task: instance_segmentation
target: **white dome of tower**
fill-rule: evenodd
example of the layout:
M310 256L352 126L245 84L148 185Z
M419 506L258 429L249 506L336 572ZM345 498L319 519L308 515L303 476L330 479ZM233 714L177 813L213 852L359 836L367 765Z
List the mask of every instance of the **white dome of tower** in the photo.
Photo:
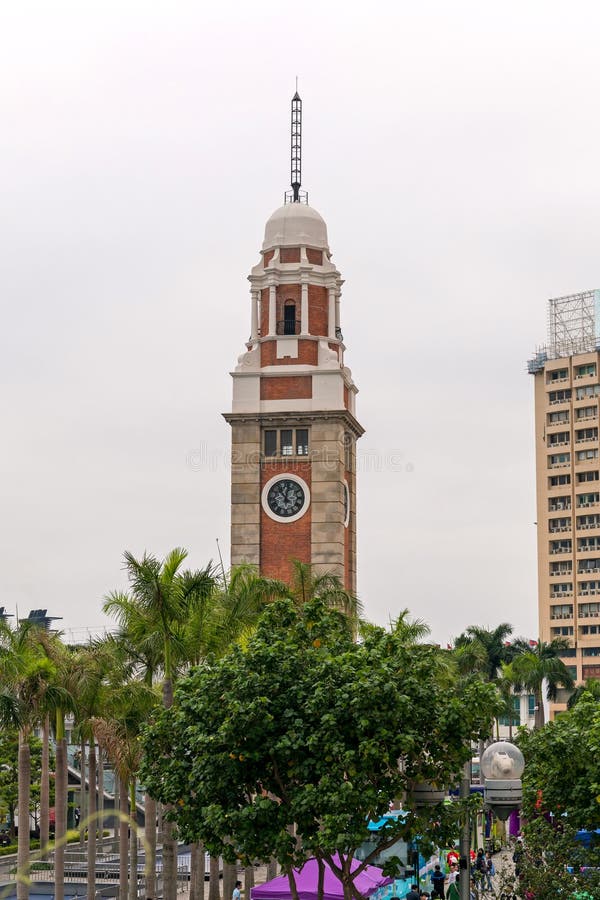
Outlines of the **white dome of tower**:
M318 212L313 208L304 203L298 202L290 202L277 209L268 220L265 227L265 236L262 249L264 252L276 247L291 247L306 246L329 251L326 223Z

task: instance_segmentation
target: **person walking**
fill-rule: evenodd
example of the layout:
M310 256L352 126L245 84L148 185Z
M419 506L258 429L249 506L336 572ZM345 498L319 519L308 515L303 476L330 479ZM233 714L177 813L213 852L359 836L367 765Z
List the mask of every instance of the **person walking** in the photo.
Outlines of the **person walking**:
M232 893L232 900L241 900L241 888L242 882L238 880L235 882L235 886Z
M445 874L441 870L441 865L436 864L433 871L430 876L433 888L442 900L444 900Z
M485 875L485 884L482 890L487 890L491 892L494 890L493 885L492 879L496 873L495 866L493 860L491 851L488 851L486 854L487 871Z
M455 879L449 884L447 894L447 900L460 900L459 881L459 875L457 872Z

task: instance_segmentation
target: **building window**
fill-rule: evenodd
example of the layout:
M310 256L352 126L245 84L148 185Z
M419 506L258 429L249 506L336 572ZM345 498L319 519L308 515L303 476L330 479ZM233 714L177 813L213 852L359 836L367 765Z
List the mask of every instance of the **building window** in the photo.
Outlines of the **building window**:
M301 456L307 456L309 452L309 429L305 428L286 428L284 429L265 429L263 443L265 457L288 457L296 455Z
M595 363L591 363L578 366L576 370L576 376L578 378L597 374L596 373L596 367Z
M549 462L549 466L552 466L568 464L570 463L570 453L565 453L553 454L548 457ZM586 451L582 451L583 453L588 452Z
M598 617L600 609L600 605L596 602L592 602L588 603L580 603L578 610L578 614L580 618L587 617Z
M600 626L596 625L585 625L580 627L580 631L582 635L597 635L599 632Z
M571 482L571 474L559 474L561 475L549 476L549 486L550 488L558 486L569 485Z
M579 442L579 441L596 440L598 439L598 428L593 427L576 430L576 441Z
M535 709L536 705L535 700L535 695L529 693L528 698L528 717L533 718L535 715Z
M600 516L592 514L588 515L577 516L577 528L584 529L590 529L600 527ZM556 520L550 520L551 522Z
M582 472L577 474L577 483L581 484L581 483L597 481L600 480L600 472L591 470L593 471Z
M264 433L264 452L265 456L277 456L277 430L266 430Z
M548 436L547 441L548 445L551 446L555 445L568 444L570 437L569 432L557 432Z
M296 452L298 456L304 455L308 455L308 451L309 447L308 442L308 429L296 429Z
M553 518L549 520L549 532L554 533L567 531L571 529L571 517L559 517L557 518Z
M593 406L588 406L586 407L578 408L576 411L576 415L577 419L595 418L597 414L597 407Z
M549 383L566 380L568 377L568 369L564 368L565 369L558 369L547 373L547 379Z
M566 637L573 636L574 630L573 626L560 626L551 628L551 637Z
M520 725L521 721L520 708L521 710L520 696L514 696L511 698L512 702L512 712L511 717L512 725ZM509 715L499 717L498 721L500 725L509 726Z
M550 391L548 397L550 404L555 404L559 403L568 402L571 398L571 390L569 389Z
M582 668L582 678L585 679L592 678L596 678L600 677L600 665L584 665Z
M587 571L595 571L600 570L600 559L594 558L589 559L583 559L579 561L578 573L583 573Z
M582 649L582 657L596 657L600 656L600 647L587 647Z
M566 594L572 594L573 590L573 586L572 583L550 583L551 596L562 596Z
M572 543L571 539L566 539L562 540L555 540L550 542L550 554L563 553L571 553L572 549Z
M584 450L577 451L577 460L582 461L594 459L598 459L598 449L590 449Z
M600 550L600 539L596 537L589 538L582 538L578 539L578 550L582 552L591 552L595 551Z
M550 606L551 616L552 619L568 619L573 617L573 604L555 604Z
M597 504L600 500L600 493L596 492L591 493L584 493L576 495L577 503L578 507L582 507L591 506Z
M566 666L566 667L570 674L573 679L576 680L577 678L577 666L575 665L569 665L571 666ZM600 667L592 666L591 666L587 668L594 669L598 668L600 673Z
M600 392L600 385L588 385L581 387L577 387L576 392L576 400L583 400L587 398L592 397L598 396Z
M569 419L569 412L566 410L548 414L548 424L551 425L553 424L568 423Z
M296 305L294 301L289 300L285 302L284 309L284 335L294 335L296 332Z

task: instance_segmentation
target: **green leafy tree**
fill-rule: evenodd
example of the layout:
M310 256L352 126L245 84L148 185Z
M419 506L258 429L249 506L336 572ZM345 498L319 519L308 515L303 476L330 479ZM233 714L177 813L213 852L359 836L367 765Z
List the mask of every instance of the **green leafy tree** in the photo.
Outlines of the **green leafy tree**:
M454 783L463 763L470 757L470 741L482 733L497 702L497 691L474 674L458 679L438 648L406 641L403 629L368 628L361 643L354 642L352 621L320 599L300 604L279 600L268 607L245 650L237 646L218 663L204 663L179 683L174 708L163 711L146 736L142 779L162 801L169 804L184 840L203 840L212 855L222 854L228 861L276 858L287 873L294 893L293 867L310 855L327 861L343 883L347 900L354 894L351 866L355 851L367 837L366 822L387 812L390 800L409 790L414 782ZM416 831L424 833L425 823L415 812L386 830L365 864L382 848ZM434 819L426 821L428 834L443 836L444 810L438 806Z
M540 729L532 731L520 730L518 740L526 761L523 779L523 808L526 818L541 812L559 817L566 813L569 822L578 828L595 829L600 827L600 708L592 694L582 695L577 705Z

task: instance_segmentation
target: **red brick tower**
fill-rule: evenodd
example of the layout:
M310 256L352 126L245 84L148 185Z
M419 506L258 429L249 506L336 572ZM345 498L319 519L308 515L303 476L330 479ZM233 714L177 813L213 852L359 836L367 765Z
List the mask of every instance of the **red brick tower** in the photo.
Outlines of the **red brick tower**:
M260 262L251 270L251 335L246 349L233 373L233 411L224 415L232 427L232 496L231 563L254 562L263 574L287 580L293 558L314 564L317 570L338 573L349 590L356 591L356 441L364 432L354 415L357 389L344 362L344 346L340 323L341 275L331 260L326 224L317 211L308 205L306 194L300 190L301 101L297 92L292 101L292 190L286 196L286 203L267 220Z

